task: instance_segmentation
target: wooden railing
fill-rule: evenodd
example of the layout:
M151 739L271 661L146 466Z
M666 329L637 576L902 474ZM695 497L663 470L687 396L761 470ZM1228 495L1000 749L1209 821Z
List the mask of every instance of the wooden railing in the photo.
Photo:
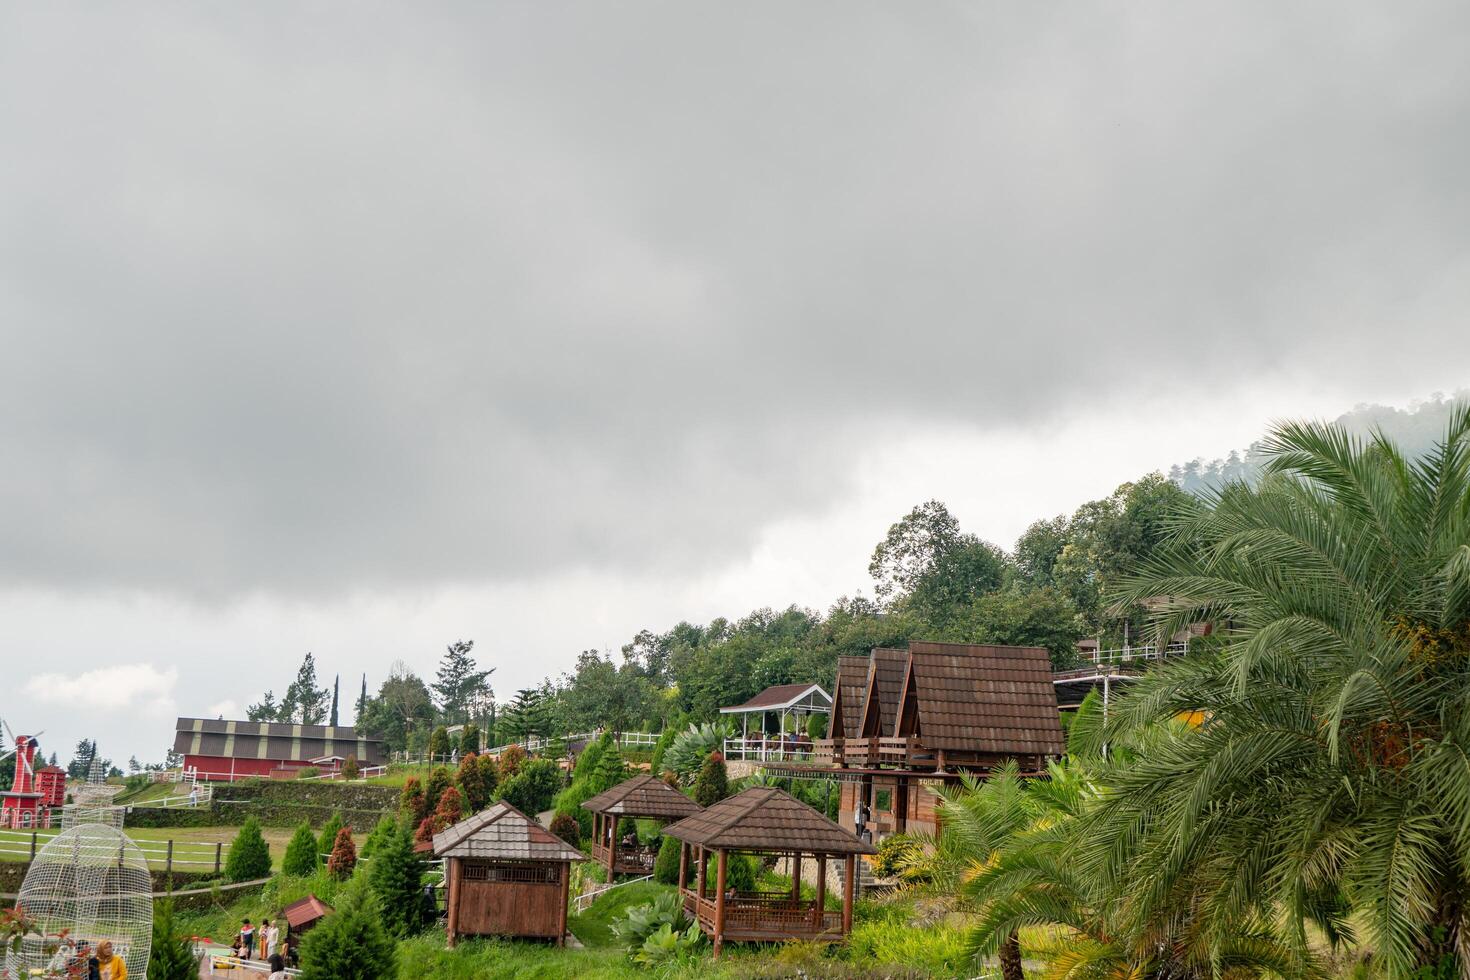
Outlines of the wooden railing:
M813 900L793 899L789 893L743 892L726 898L724 905L726 938L815 938L825 936L841 936L842 912L818 908ZM715 926L716 904L714 898L702 898L692 892L684 891L684 911L697 921L704 931L712 934Z
M635 873L652 871L657 855L657 850L647 847L618 845L614 847L594 842L592 848L592 857L595 863L606 865L612 860L612 868L615 873Z

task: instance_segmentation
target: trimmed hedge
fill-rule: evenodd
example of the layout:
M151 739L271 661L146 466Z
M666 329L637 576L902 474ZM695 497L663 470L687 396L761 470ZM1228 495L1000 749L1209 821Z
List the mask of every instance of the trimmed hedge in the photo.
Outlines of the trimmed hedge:
M126 826L164 828L170 827L237 826L253 815L263 826L294 827L304 820L319 827L336 814L355 832L369 832L383 815L396 812L398 791L395 787L372 784L257 780L219 786L209 804L196 807L163 808L135 807L127 813Z

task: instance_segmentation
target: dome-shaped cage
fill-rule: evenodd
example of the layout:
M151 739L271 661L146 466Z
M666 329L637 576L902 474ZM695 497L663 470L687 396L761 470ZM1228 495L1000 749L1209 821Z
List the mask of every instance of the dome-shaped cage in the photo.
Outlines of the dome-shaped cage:
M94 949L106 940L112 942L115 954L125 959L129 980L144 980L150 951L152 924L151 880L145 856L124 833L105 823L84 823L67 828L40 849L27 872L16 903L35 922L40 934L24 937L20 953L7 952L6 962L8 977L53 976L67 976L64 967L71 944L86 942Z

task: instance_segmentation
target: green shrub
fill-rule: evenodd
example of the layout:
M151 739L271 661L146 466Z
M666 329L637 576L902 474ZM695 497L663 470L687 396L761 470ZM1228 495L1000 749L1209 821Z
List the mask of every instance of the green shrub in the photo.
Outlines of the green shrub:
M323 826L317 840L319 857L323 855L329 855L335 845L338 833L344 826L342 819L334 813Z
M349 754L344 760L341 770L341 775L344 780L356 780L359 776L359 765L355 754Z
M317 924L302 940L300 952L303 980L376 980L396 976L397 958L396 944L385 930L377 898L372 890L359 884L344 890L334 911Z
M703 942L703 936L698 926L692 924L682 931L675 930L669 923L663 923L645 939L642 945L633 956L634 961L645 966L667 967L689 963L698 955Z
M552 833L574 847L579 847L582 838L580 825L576 819L563 814L556 814L552 820L549 828Z
M676 838L665 835L660 846L654 866L654 879L661 884L670 885L678 885L678 875L680 860L681 842Z
M487 770L480 765L479 756L472 751L462 756L456 775L456 781L461 795L470 813L476 813L485 808L490 802L494 783L487 783L486 774Z
M157 905L153 919L151 948L146 973L155 980L197 980L200 968L189 935L177 928L173 902L164 900Z
M249 881L269 877L271 873L271 860L268 847L262 835L259 823L254 817L248 817L230 847L225 866L225 876L231 882Z
M314 874L321 864L317 838L307 822L303 821L297 828L288 844L282 863L281 869L283 873L300 877L308 877Z
M553 802L553 808L557 816L575 820L579 826L580 838L585 839L592 835L592 814L581 805L596 794L591 792L587 780L575 780L570 786L558 793Z
M298 780L311 779L319 775L320 771L316 766L306 766L297 769L293 777Z
M706 808L726 798L729 794L728 776L722 753L712 751L703 762L693 787L693 796L696 803Z
M561 773L556 764L548 760L534 759L521 765L519 771L501 787L501 797L522 812L533 817L538 813L550 808L561 786Z
M425 924L425 909L421 893L424 864L414 851L410 831L395 825L390 832L385 832L377 846L366 877L381 906L384 927L393 936L405 938L419 932Z
M428 815L429 811L427 800L421 780L415 776L410 776L405 779L400 795L399 802L400 813L416 826Z
M677 735L677 730L669 726L663 731L654 747L651 758L650 772L655 776L660 776L664 770L664 756Z
M425 786L425 798L426 814L434 813L444 792L454 784L453 775L447 767L441 766L434 768L430 773Z
M904 834L894 834L884 838L878 845L876 857L872 866L873 873L880 878L894 878L899 876L905 864L923 849L918 842Z
M752 892L756 890L759 873L758 859L745 854L729 854L727 858L726 875L727 888L733 888L738 892ZM713 861L708 873L712 875L718 874Z
M368 835L360 851L360 857L366 858L371 857L388 835L396 832L398 825L393 817L384 815Z
M629 908L623 916L611 924L612 935L632 953L641 948L645 940L662 926L666 926L675 931L681 931L691 924L684 912L682 897L676 892L661 893L647 904Z
M482 750L481 731L477 724L472 721L464 725L460 737L461 751L467 754L472 753L478 754Z
M723 744L727 729L720 723L707 723L702 725L692 725L685 731L677 735L662 757L662 762L665 769L675 772L681 779L686 780L697 772L708 755Z
M828 730L828 716L817 714L813 714L808 717L806 725L806 733L808 737L814 740L825 738Z
M437 759L446 756L450 753L450 742L447 728L441 725L435 728L430 737L428 745L428 752L432 758Z

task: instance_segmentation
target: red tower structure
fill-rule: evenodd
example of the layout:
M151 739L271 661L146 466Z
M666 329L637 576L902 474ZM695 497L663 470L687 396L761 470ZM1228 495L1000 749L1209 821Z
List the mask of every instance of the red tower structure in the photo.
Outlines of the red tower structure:
M65 790L65 772L57 767L47 766L37 771L33 763L40 747L36 736L20 735L15 738L15 772L11 788L0 794L0 827L27 829L52 826L52 813L64 804Z

